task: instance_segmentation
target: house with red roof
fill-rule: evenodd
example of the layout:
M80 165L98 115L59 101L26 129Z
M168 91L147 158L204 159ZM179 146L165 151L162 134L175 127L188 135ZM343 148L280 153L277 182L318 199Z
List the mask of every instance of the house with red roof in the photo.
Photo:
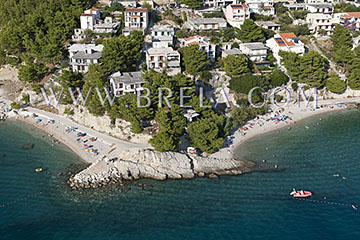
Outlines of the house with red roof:
M224 13L227 21L231 26L239 28L243 24L245 20L250 18L250 10L247 4L231 4L226 7Z
M278 33L272 38L266 41L266 46L270 48L272 51L275 58L276 58L279 62L280 58L278 54L280 50L281 51L293 52L297 54L303 55L305 52L305 44L301 42L297 36L293 33Z
M339 25L340 24L341 24L347 27L352 30L360 30L360 12L347 12L343 13L335 13L333 17Z
M72 40L76 42L77 42L82 40L86 38L84 32L87 28L95 33L116 33L118 30L120 26L120 22L116 21L113 20L112 17L106 17L104 21L100 17L100 10L97 8L92 8L85 10L82 15L81 13L80 20L80 26L81 28L74 29L74 35L72 36Z

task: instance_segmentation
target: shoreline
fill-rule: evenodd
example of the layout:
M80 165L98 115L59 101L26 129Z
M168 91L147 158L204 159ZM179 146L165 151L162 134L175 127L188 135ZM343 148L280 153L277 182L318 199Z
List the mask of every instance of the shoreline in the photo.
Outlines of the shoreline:
M67 142L67 139L66 139L60 135L55 132L48 129L43 128L35 123L26 119L13 117L11 117L8 119L18 122L20 122L27 125L31 127L33 127L47 135L49 137L59 142L68 148L83 162L89 164L91 164L90 159L87 158L90 157L86 155L85 152L81 151L82 149L77 147L73 144ZM53 142L53 146L54 145L59 143Z
M236 149L250 139L255 137L288 127L292 127L294 125L298 122L314 116L320 115L334 111L338 111L348 109L348 107L344 104L340 107L337 106L337 104L321 104L326 106L326 107L314 110L311 110L311 108L304 108L295 106L287 107L280 114L288 116L293 120L281 121L275 124L275 121L265 121L263 117L271 115L269 113L257 117L258 119L249 120L241 127L240 127L230 135L232 139L232 143L227 146L224 144L225 146L217 152L210 155L211 157L222 158L237 158L234 155ZM245 128L248 129L244 131L240 130ZM280 109L275 109L274 112L278 110ZM244 132L247 135L243 135Z

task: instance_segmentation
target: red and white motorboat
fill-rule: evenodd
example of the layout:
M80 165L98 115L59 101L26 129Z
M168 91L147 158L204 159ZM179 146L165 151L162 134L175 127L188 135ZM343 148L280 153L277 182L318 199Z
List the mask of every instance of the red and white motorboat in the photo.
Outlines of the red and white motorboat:
M298 191L294 189L293 189L291 193L289 194L295 198L306 198L311 196L313 194L309 191L306 191L302 190Z

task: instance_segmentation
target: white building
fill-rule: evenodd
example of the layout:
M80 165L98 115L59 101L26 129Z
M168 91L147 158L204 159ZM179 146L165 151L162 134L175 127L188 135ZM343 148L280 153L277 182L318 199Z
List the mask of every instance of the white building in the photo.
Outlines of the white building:
M203 6L206 7L213 7L217 8L226 7L228 5L232 4L236 4L240 1L238 0L203 0Z
M221 52L221 57L224 58L225 58L230 55L237 56L243 54L238 48L232 48L228 49L222 49Z
M72 66L72 70L75 72L79 72L84 73L88 72L88 68L90 64L94 64L99 63L99 59L101 58L101 53L103 49L104 45L86 44L74 44L69 47L68 52L69 50L70 65Z
M188 20L184 25L183 27L192 30L218 30L223 29L227 27L227 23L225 19L221 18L195 18L191 19L188 19Z
M266 41L266 46L268 46L272 51L275 58L280 62L279 51L282 51L293 52L297 54L301 54L301 55L305 53L305 47L304 43L301 42L294 33L278 33L272 38Z
M112 90L114 94L114 96L118 97L127 93L137 93L137 90L141 90L143 85L145 82L142 77L142 76L141 72L130 72L126 73L116 72L109 76L108 79Z
M72 36L72 41L77 42L84 40L85 38L84 30L80 28L78 29L74 29L74 34Z
M151 32L152 41L152 45L154 48L165 47L172 47L174 46L175 38L175 27L170 25L158 25L154 26Z
M273 31L277 33L281 31L280 30L281 25L270 21L256 21L258 22L254 22L258 25L266 29L272 30Z
M125 7L137 7L138 1L136 0L111 0L111 4L115 2L119 3Z
M225 10L225 16L227 21L231 26L239 28L243 24L245 20L250 18L250 11L249 7L245 4L235 4L237 5L232 4L230 5L228 5Z
M309 29L312 33L316 34L318 33L320 29L324 30L327 35L331 35L335 26L336 22L335 21L330 14L316 13L308 13L306 17L306 22L308 25Z
M105 20L101 20L100 17L100 10L96 8L92 8L84 11L84 12L80 17L80 24L81 28L79 29L74 29L74 35L72 36L72 40L75 41L80 41L84 39L85 37L84 30L88 29L94 32L95 33L116 33L118 30L120 26L120 22L115 21L110 17L106 17Z
M350 29L355 30L360 30L360 12L348 12L344 13L335 13L334 16L334 21L337 23L342 24Z
M100 19L100 10L96 8L90 8L92 9L85 10L83 14L81 14L80 19L80 23L81 29L85 30L86 29L94 30L94 26L96 23L96 21Z
M147 67L148 69L152 69L158 72L165 72L170 75L176 75L177 73L181 73L180 60L180 53L172 48L170 47L166 47L164 48L151 48L146 51L146 61Z
M188 38L183 39L179 39L181 48L182 47L185 47L193 45L198 45L201 51L206 53L208 59L212 60L210 61L215 61L216 57L216 44L212 43L207 39L201 36L193 36Z
M145 34L147 30L149 24L148 13L148 9L146 8L126 8L125 11L125 28L123 29L123 33L125 36L129 35L134 31L140 31L144 33Z
M307 10L311 13L319 13L332 14L334 10L332 4L324 3L319 3L317 4L306 4L305 6L306 10Z
M272 16L275 14L274 1L275 0L247 0L245 1L250 10L251 13L255 13L263 15Z
M251 61L256 62L261 62L266 61L267 57L268 49L263 43L259 42L253 42L251 43L245 43L239 44L239 50L248 57Z

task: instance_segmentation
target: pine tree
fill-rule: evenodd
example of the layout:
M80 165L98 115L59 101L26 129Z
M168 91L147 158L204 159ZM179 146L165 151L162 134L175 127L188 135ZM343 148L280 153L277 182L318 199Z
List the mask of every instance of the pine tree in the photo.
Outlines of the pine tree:
M182 49L183 55L183 60L185 67L186 70L189 74L194 75L198 72L204 70L206 66L209 62L205 53L200 50L198 45L192 45L186 47Z
M250 19L246 19L243 24L242 24L240 29L237 29L237 32L236 37L242 41L245 42L263 42L264 40L264 34L261 26L256 25L254 21Z
M242 54L237 56L231 55L227 56L224 60L224 69L227 75L231 77L235 77L240 76L246 73L249 73L250 71L249 66L249 62L245 55Z

